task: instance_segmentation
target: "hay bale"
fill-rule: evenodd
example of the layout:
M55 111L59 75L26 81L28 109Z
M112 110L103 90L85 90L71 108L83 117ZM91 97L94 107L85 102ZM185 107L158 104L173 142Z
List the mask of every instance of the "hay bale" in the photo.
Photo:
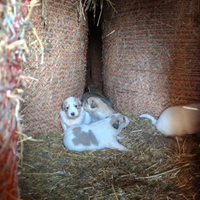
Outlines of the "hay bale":
M158 116L164 109L173 105L181 105L199 101L200 97L200 70L199 63L200 59L199 44L199 18L198 1L194 0L190 1L170 1L158 0L150 1L130 0L125 2L121 0L115 1L115 12L112 7L105 6L103 18L103 65L104 87L105 93L119 110L125 110L134 111L139 114L148 113Z
M31 18L31 22L35 25L37 34L43 46L44 50L42 53L40 43L34 43L36 37L31 33L27 35L28 44L30 45L31 56L28 58L29 62L24 64L23 69L24 73L34 77L38 81L34 81L32 85L25 88L23 98L26 100L22 107L23 123L26 134L36 134L44 131L59 132L61 128L59 116L59 112L61 108L61 104L63 100L70 96L81 97L85 84L85 69L87 42L87 21L79 22L77 11L77 5L78 1L74 0L66 1L60 1L42 1L45 3L35 9Z
M1 25L0 40L0 200L19 199L18 178L18 170L17 172L18 162L21 157L20 150L18 153L18 140L21 136L17 134L21 131L19 109L20 111L20 101L24 101L21 97L21 83L26 81L28 82L21 70L21 62L26 60L26 55L24 55L29 53L24 36L33 26L29 21L29 17L31 16L33 6L36 6L37 0L33 0L29 3L27 0L23 2L14 0L12 1L1 1L0 6L0 21ZM27 5L30 8L27 10Z

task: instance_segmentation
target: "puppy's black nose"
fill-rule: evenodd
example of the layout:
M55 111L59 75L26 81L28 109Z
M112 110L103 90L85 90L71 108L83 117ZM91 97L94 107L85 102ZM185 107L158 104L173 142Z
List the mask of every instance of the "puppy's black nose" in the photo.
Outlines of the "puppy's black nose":
M74 116L76 114L73 112L72 111L71 116Z

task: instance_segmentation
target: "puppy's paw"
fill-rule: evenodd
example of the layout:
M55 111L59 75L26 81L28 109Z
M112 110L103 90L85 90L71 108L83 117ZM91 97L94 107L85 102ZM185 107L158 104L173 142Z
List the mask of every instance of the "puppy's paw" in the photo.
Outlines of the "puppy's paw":
M117 140L120 141L129 141L131 139L129 139L124 136L117 136Z

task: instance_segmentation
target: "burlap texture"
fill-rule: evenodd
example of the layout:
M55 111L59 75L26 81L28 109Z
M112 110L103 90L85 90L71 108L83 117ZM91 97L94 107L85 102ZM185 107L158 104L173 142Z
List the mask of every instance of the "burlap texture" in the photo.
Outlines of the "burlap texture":
M38 35L44 47L44 62L41 64L42 57L41 48L38 42L33 44L35 37L32 33L27 36L32 56L29 57L28 63L25 63L23 70L25 74L33 77L39 81L33 81L31 86L24 88L24 93L23 97L25 101L22 108L23 122L25 132L32 135L40 133L44 131L59 132L61 129L59 114L63 100L70 96L81 97L85 84L85 69L86 63L87 37L87 26L86 21L79 22L77 8L77 1L73 0L67 1L60 1L48 1L46 5L46 10L40 6L34 10L31 20L34 24Z
M166 1L162 0L144 1L137 0L135 1L127 0L129 1L115 0L115 6L116 12L110 7L104 8L103 23L103 65L104 87L104 92L114 104L116 109L123 110L133 111L139 114L147 113L155 115L159 115L166 108L175 105L181 105L199 101L200 97L200 68L199 63L200 59L199 44L199 19L198 0L186 1Z

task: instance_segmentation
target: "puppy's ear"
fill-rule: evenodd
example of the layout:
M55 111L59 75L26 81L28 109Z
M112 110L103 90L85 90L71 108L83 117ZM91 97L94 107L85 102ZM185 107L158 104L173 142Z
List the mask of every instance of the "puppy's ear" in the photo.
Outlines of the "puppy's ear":
M79 107L82 107L82 103L83 104L81 100L79 98Z
M87 99L86 101L82 102L82 106L85 107L88 103Z
M82 107L83 106L83 102L81 100L80 107Z
M76 98L78 103L81 105L82 103L80 99L81 98Z
M80 98L75 98L75 101L78 105L79 106L81 107L82 106L82 102L81 102Z
M92 99L91 108L96 108L97 106L97 105Z
M119 127L119 120L116 121L112 124L113 128L118 129Z
M90 88L86 86L84 90L84 93L89 92L90 92Z
M61 105L62 110L64 111L64 101Z

